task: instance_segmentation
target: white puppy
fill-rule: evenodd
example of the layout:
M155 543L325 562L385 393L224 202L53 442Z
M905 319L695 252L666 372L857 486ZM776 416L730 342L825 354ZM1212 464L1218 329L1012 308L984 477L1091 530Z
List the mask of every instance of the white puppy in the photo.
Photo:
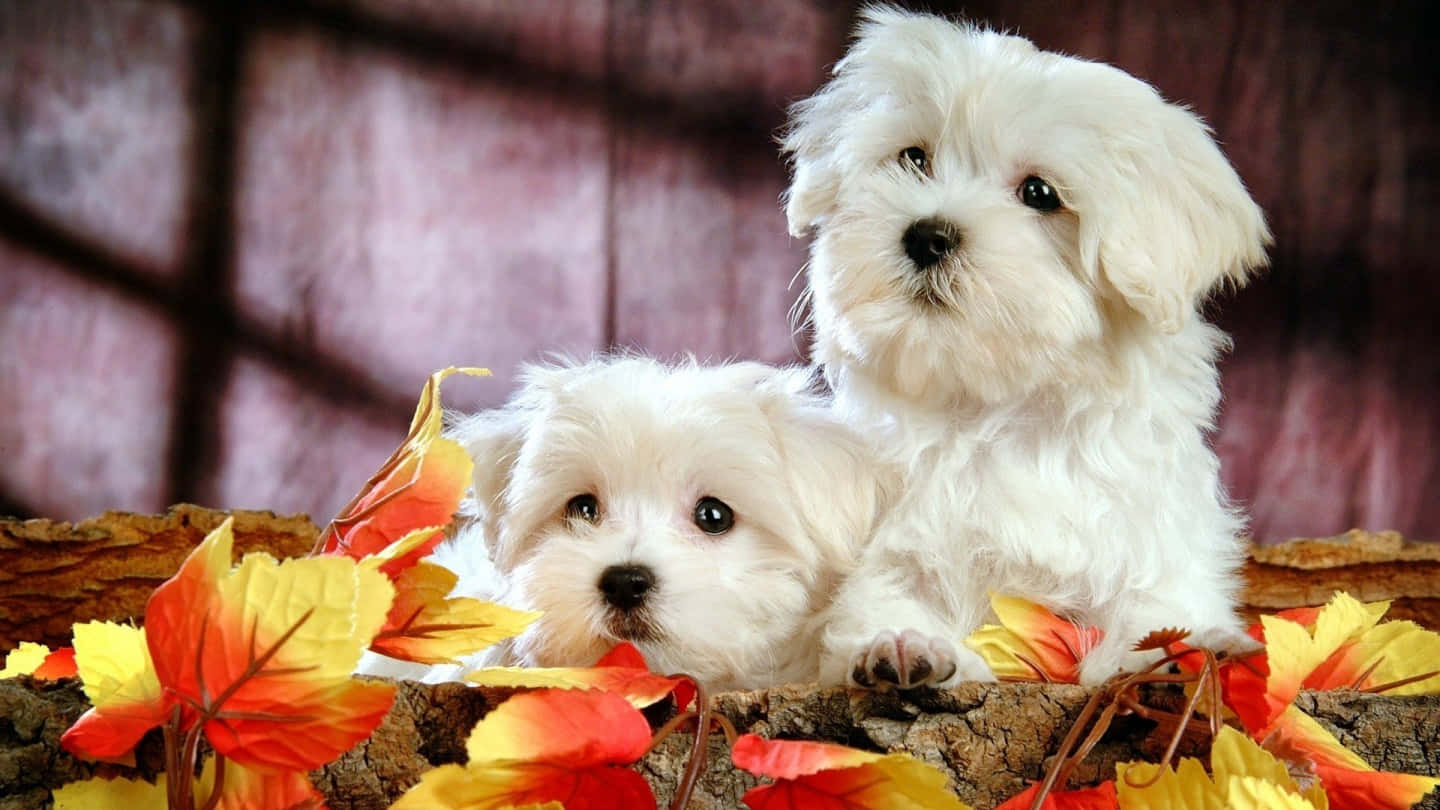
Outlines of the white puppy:
M456 592L487 596L510 606L544 611L543 617L519 638L500 646L490 662L534 666L588 666L620 640L636 643L656 671L691 673L712 689L753 688L818 678L820 617L840 580L854 566L860 542L870 535L884 491L869 450L809 389L812 372L742 363L707 368L691 363L668 367L650 359L630 357L566 366L529 367L521 389L506 407L461 420L450 431L474 456L476 519L438 550L435 558L463 576ZM492 561L498 574L498 591L486 571Z
M987 616L989 590L1028 597L1107 633L1081 666L1082 682L1093 683L1140 662L1127 651L1144 632L1168 626L1188 628L1207 644L1239 644L1241 626L1234 613L1242 518L1226 501L1207 437L1219 397L1215 359L1228 340L1196 313L1206 294L1225 281L1238 285L1263 262L1269 235L1262 214L1198 118L1119 69L1037 50L1030 42L930 16L874 7L866 12L855 42L824 89L796 105L784 144L795 170L785 208L792 234L815 233L808 273L817 358L848 417L878 435L907 471L907 488L840 596L827 638L823 680L912 686L993 677L982 661L959 642Z

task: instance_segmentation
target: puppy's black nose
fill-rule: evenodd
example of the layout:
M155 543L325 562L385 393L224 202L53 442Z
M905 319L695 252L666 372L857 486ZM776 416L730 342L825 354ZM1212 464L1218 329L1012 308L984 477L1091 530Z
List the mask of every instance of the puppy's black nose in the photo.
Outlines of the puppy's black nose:
M655 574L647 567L640 565L617 565L606 568L599 581L599 587L608 603L622 610L630 610L639 606L644 602L646 595L655 585Z
M906 252L918 269L924 270L940 262L960 244L959 231L939 219L923 219L915 222L906 230L902 237L902 243Z

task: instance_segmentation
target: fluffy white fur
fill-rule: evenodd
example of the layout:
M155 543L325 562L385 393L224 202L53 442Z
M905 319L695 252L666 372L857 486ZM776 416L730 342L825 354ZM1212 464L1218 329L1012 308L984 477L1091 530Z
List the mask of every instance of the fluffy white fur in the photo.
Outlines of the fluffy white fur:
M545 612L523 636L499 647L487 663L541 666L587 666L620 641L634 641L657 672L689 672L713 689L752 688L817 679L820 620L840 579L854 567L860 543L871 533L885 488L867 447L812 393L812 371L743 363L708 368L692 363L671 366L633 356L573 365L529 367L521 389L504 408L460 420L450 430L476 460L474 488L476 514L470 524L437 550L436 559L462 574L458 592L489 597L511 606ZM606 602L600 582L604 570L615 565L646 565L656 580L641 608L628 615ZM698 499L716 497L734 510L734 525L725 534L707 535L694 520ZM570 499L588 492L599 502L599 519L594 523L565 514Z
M1207 293L1224 282L1239 284L1263 262L1269 234L1262 214L1198 117L1117 68L1037 50L1029 41L925 15L872 7L829 84L794 108L784 147L794 161L786 210L792 234L815 233L808 273L817 358L849 420L880 437L907 474L905 491L841 593L824 641L823 681L922 685L993 677L983 662L959 642L987 616L989 590L1028 597L1107 633L1082 664L1082 682L1092 683L1139 663L1127 650L1145 631L1170 626L1189 628L1203 642L1224 647L1243 643L1234 611L1242 518L1226 501L1207 437L1219 397L1215 359L1228 340L1196 312ZM960 242L939 264L923 271L901 243L907 227L923 218L946 222ZM1023 204L1019 188L1032 175L1056 189L1064 207L1046 213ZM900 154L913 145L926 151L924 172Z

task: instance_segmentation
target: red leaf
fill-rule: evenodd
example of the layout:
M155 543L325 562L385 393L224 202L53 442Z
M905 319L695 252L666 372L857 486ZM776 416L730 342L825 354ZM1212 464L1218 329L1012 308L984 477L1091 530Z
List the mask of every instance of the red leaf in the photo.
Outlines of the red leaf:
M1047 795L1041 806L1041 810L1115 810L1119 807L1115 781L1108 781L1093 787L1069 791L1053 791ZM1040 783L1036 783L998 806L994 810L1029 810L1040 787Z
M75 660L75 651L73 647L62 647L50 653L31 675L36 678L50 680L78 677L78 671Z

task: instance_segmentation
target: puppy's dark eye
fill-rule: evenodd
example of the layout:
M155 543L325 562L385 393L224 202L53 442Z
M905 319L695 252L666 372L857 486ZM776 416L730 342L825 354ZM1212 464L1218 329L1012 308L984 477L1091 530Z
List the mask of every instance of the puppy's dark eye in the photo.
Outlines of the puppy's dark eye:
M706 496L700 499L696 505L694 515L694 522L701 530L708 534L717 535L727 532L734 525L734 517L733 510L726 504L718 499Z
M1019 189L1019 193L1023 203L1027 206L1042 212L1049 212L1059 209L1062 205L1060 198L1052 186L1042 178L1035 176L1028 176L1023 180Z
M567 503L565 509L565 516L569 519L581 519L593 524L598 523L600 516L598 499L594 494L585 493L571 498Z
M908 168L912 168L927 176L930 174L930 162L927 154L924 149L918 146L911 146L901 151L898 156L899 161Z

